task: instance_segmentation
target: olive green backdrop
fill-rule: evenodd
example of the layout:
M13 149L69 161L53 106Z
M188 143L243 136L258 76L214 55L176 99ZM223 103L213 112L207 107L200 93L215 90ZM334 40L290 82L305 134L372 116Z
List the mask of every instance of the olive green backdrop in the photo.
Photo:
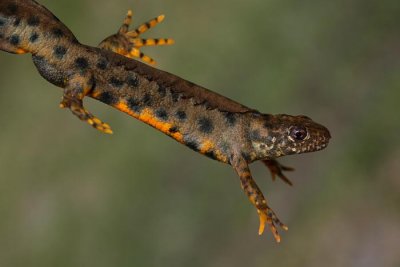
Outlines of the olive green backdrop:
M327 126L333 137L329 147L321 152L282 158L281 162L297 169L288 175L295 185L290 187L280 181L273 183L266 168L258 163L252 165L253 174L276 213L290 227L288 232L281 231L283 242L277 245L269 231L259 238L257 213L240 189L238 178L231 168L197 154L144 124L103 104L87 99L86 104L93 112L112 126L115 134L110 136L97 132L58 106L62 91L39 77L28 54L23 57L0 52L0 267L34 266L172 266L176 267L273 266L400 266L400 117L400 3L396 0L336 0L332 1L258 0L245 1L233 0L174 1L140 0L39 0L69 26L82 43L95 45L118 29L128 8L134 8L136 24L163 13L168 17L145 37L173 37L177 43L171 47L148 48L144 51L159 62L158 67L197 83L266 113L304 114Z

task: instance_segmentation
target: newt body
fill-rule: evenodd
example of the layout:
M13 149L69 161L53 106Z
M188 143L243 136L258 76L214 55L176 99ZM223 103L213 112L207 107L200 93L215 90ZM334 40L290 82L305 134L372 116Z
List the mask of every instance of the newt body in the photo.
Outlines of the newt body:
M84 45L78 42L73 33L48 10L33 0L2 0L0 4L0 50L16 54L31 53L35 64L39 72L45 79L64 90L61 107L69 108L74 114L97 129L106 133L111 133L110 127L95 117L84 108L82 101L85 96L89 96L130 115L148 124L192 149L218 161L229 164L233 167L240 177L241 185L251 202L256 207L260 217L260 225L259 234L263 232L265 222L269 225L277 241L281 240L274 225L287 229L268 206L262 193L252 178L248 165L252 162L262 160L270 169L273 174L290 183L281 171L289 169L280 165L275 159L281 156L316 151L326 147L330 138L329 130L305 116L275 115L263 114L209 90L169 73L157 69L127 57L133 50L129 43L124 43L130 21L129 16L118 34L104 40L98 48Z

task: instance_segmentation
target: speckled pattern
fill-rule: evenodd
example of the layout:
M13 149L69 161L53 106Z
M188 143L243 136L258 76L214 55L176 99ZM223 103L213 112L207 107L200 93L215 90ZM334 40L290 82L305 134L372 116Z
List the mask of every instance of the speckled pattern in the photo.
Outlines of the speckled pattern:
M253 161L262 160L273 174L291 184L281 171L291 170L279 164L275 159L285 155L317 151L326 147L330 138L329 130L305 116L275 115L263 114L220 95L174 75L129 58L126 51L120 52L112 48L126 46L126 39L122 38L126 34L129 23L129 13L119 33L104 40L98 48L84 45L78 42L73 33L48 10L33 0L1 0L0 5L0 50L16 54L31 53L35 64L39 72L45 79L64 90L63 99L59 107L70 109L74 115L101 131L107 133L112 133L111 128L85 109L82 101L85 96L89 96L130 115L150 125L192 149L211 158L231 165L239 175L242 187L253 205L257 208L260 219L259 234L263 233L266 222L279 243L280 238L275 225L288 229L269 207L262 193L252 178L248 165ZM155 18L153 25L162 19Z

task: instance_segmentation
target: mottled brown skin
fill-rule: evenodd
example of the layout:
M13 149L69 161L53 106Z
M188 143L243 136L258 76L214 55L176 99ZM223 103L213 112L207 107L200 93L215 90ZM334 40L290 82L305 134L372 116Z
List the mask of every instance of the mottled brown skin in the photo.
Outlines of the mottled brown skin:
M280 237L274 225L287 229L279 220L267 204L265 198L250 174L249 164L260 159L268 166L273 176L277 175L290 185L290 181L281 172L290 169L279 164L275 159L281 156L316 151L326 147L330 138L329 130L305 116L273 115L262 114L255 110L166 72L154 68L110 51L112 46L120 45L122 50L129 44L122 42L118 44L119 35L112 37L114 44L108 44L107 39L97 48L80 44L70 30L64 25L48 10L33 0L0 0L0 50L16 54L31 53L36 66L43 77L64 90L63 99L60 106L68 108L77 116L97 129L106 133L111 133L110 127L95 117L84 108L82 101L85 96L89 96L116 108L152 126L194 150L214 159L231 165L240 177L241 185L251 202L256 207L260 217L260 225L259 234L263 232L266 222L279 243Z

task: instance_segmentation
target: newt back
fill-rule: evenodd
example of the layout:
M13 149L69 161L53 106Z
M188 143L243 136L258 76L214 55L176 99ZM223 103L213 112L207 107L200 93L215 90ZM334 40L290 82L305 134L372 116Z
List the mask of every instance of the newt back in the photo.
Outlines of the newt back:
M141 62L129 59L123 56L103 50L98 50L98 53L106 57L109 62L115 67L123 66L127 72L133 72L149 81L154 81L159 88L163 88L169 90L173 94L177 94L186 99L192 99L195 104L204 105L209 109L217 109L224 112L243 113L256 110L247 107L239 103L217 93L195 84L170 73L161 70L145 64Z

